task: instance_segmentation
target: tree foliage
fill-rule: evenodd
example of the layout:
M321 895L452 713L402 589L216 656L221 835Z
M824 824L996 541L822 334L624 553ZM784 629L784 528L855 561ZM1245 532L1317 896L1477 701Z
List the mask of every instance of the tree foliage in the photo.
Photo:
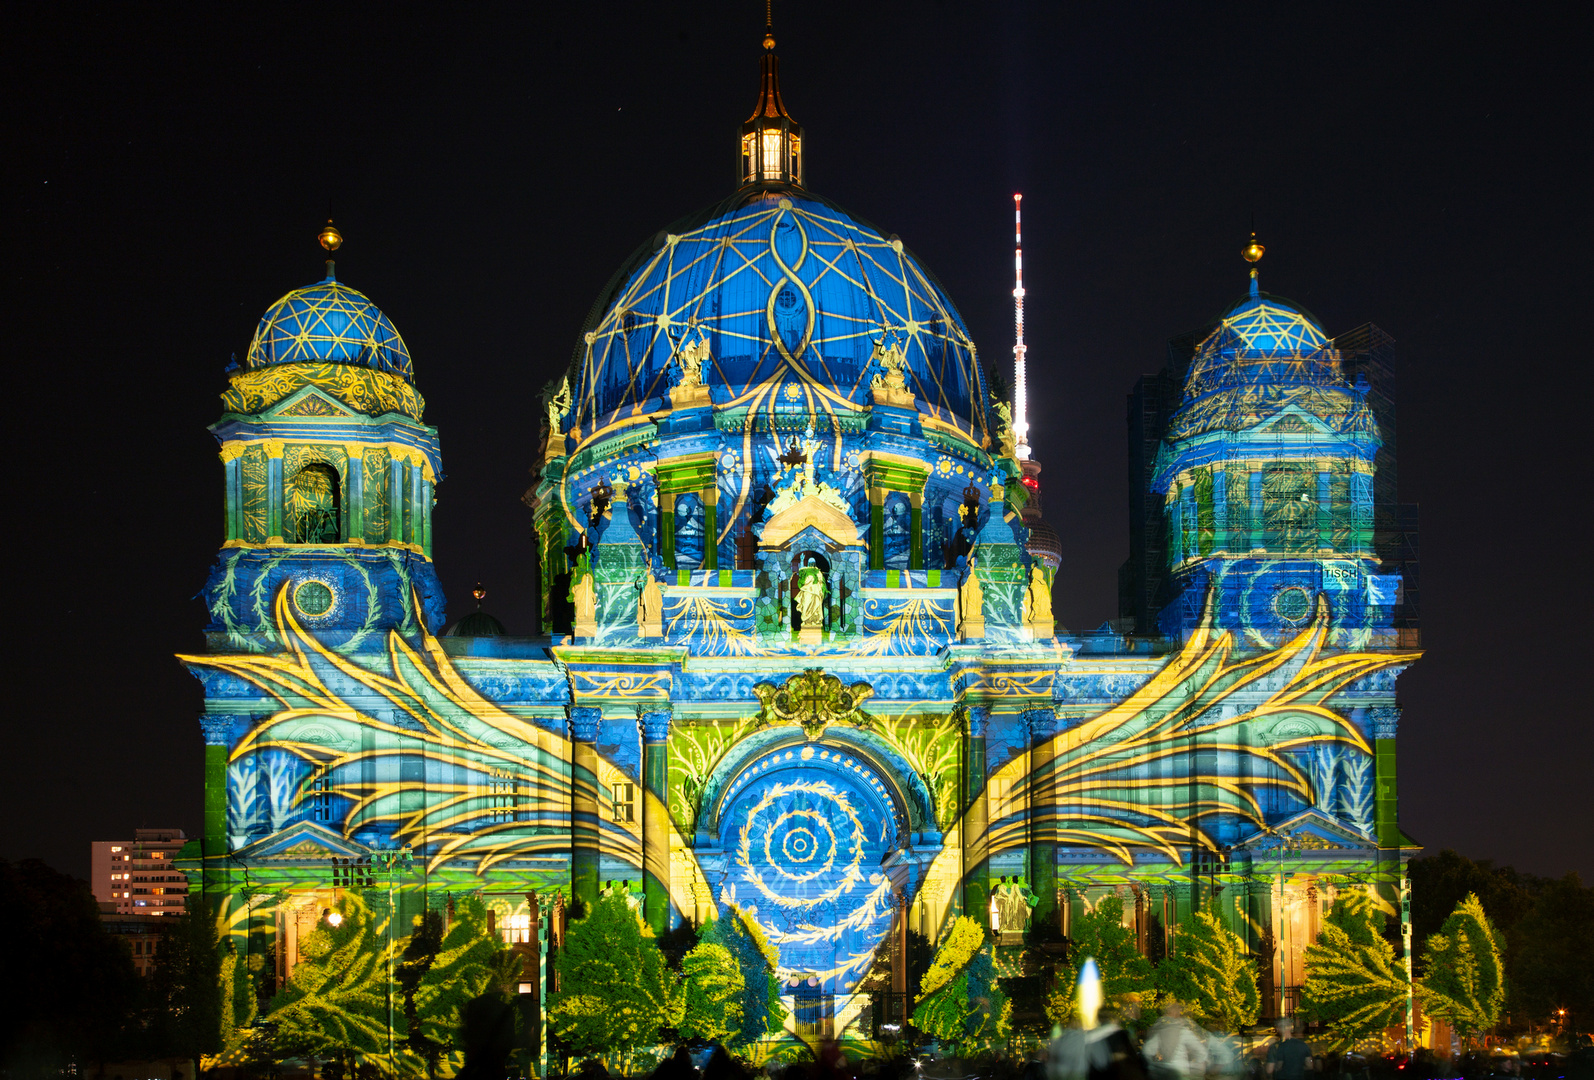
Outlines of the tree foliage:
M1423 951L1425 974L1417 980L1416 990L1428 1015L1447 1021L1466 1039L1487 1031L1498 1022L1505 998L1504 972L1496 934L1476 894L1467 894L1436 934L1429 935Z
M1503 938L1534 906L1535 897L1542 880L1508 867L1496 867L1490 860L1472 860L1446 848L1435 856L1410 860L1407 871L1411 886L1411 920L1413 939L1419 946L1437 932L1469 893L1478 898L1493 927ZM1420 977L1426 970L1424 956L1420 953L1415 959L1415 973Z
M198 1059L222 1051L226 1032L234 1020L232 1004L237 957L229 953L224 958L215 915L200 893L188 896L184 915L172 921L157 950L155 967L149 986L149 1031L155 1055Z
M1230 1032L1255 1023L1260 1008L1256 964L1245 943L1214 915L1203 910L1184 919L1176 930L1171 951L1156 971L1158 989L1183 1004L1194 1019L1212 1022Z
M415 930L406 942L394 977L402 993L407 1048L427 1063L429 1071L434 1072L442 1055L454 1048L464 1006L480 995L514 980L520 961L489 929L486 908L479 900L467 897L456 901L455 916L445 930L441 912L429 911L416 921Z
M974 1049L1006 1037L1011 1025L1011 1005L998 986L990 950L985 947L985 934L977 921L962 916L954 922L922 982L919 1001L912 1018L916 1027L955 1048Z
M678 1030L683 1039L724 1043L741 1034L743 1001L746 985L740 966L728 949L712 942L699 942L682 960L683 998L682 1018Z
M333 909L342 917L337 927L324 920L299 942L299 960L280 992L270 1001L268 1017L275 1029L278 1056L313 1056L349 1063L354 1054L385 1055L387 1051L389 1006L387 916L376 917L358 893L344 892Z
M1559 1008L1566 1008L1583 1026L1594 1014L1594 888L1584 887L1576 872L1543 884L1533 909L1515 925L1509 937L1512 955L1508 968L1513 1013L1543 1018Z
M732 1042L739 1045L750 1044L783 1027L787 1014L780 997L780 986L777 973L779 960L777 951L767 940L755 921L749 918L735 905L730 905L724 915L709 924L702 937L703 941L721 946L729 952L742 974L741 1017L739 1032Z
M680 1023L680 997L674 974L666 968L661 950L638 916L622 896L600 897L587 917L572 923L556 965L562 990L552 998L548 1014L557 1034L579 1055L624 1054L659 1042L659 1028Z
M1123 925L1123 901L1115 895L1099 900L1094 909L1077 921L1071 933L1073 943L1067 964L1058 965L1054 986L1045 1006L1048 1017L1054 1024L1071 1024L1076 1012L1076 995L1079 973L1086 957L1095 959L1101 981L1104 1000L1120 1006L1148 999L1154 990L1153 966L1139 951L1135 931Z
M0 861L0 923L9 931L0 955L0 984L10 989L5 1009L0 1009L0 1070L15 1076L52 1073L72 1057L81 1065L121 1050L124 1023L135 1003L139 982L129 950L105 928L87 883L57 872L38 860Z
M1353 892L1338 897L1326 915L1317 941L1305 950L1306 980L1303 990L1303 1011L1308 1020L1324 1022L1338 1049L1402 1021L1410 985L1401 961L1382 933L1385 917L1364 892Z

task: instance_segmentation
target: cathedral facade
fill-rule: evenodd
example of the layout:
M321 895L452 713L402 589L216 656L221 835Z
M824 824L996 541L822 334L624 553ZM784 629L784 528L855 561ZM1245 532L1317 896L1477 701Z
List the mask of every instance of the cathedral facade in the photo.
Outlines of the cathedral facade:
M444 629L430 514L442 462L406 346L386 315L334 273L272 305L223 393L224 544L203 593L210 617L205 652L181 657L205 687L205 826L189 856L244 951L269 950L281 974L340 889L364 888L403 919L466 892L483 896L509 942L558 939L560 917L610 891L628 894L658 934L740 907L775 943L798 1023L842 1034L900 1011L906 934L936 938L959 913L985 921L1000 948L1057 940L1104 895L1118 895L1148 952L1191 910L1214 911L1255 948L1269 1011L1289 1010L1321 911L1338 889L1367 888L1395 911L1410 845L1396 821L1396 677L1416 656L1411 552L1398 543L1387 341L1372 327L1332 340L1307 312L1252 285L1244 297L1180 346L1131 398L1132 538L1119 615L1092 632L1069 632L1051 614L1060 547L1039 513L1039 471L950 297L904 245L806 189L802 130L785 111L769 39L758 106L742 130L739 185L727 199L655 235L614 275L530 431L540 636L512 637L482 612Z

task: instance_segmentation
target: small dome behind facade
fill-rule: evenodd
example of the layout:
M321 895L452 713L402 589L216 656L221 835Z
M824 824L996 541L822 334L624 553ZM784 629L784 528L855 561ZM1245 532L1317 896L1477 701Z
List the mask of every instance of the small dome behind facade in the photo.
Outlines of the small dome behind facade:
M404 341L383 312L362 293L337 281L330 271L325 280L287 294L270 307L260 321L246 357L245 366L249 369L295 362L336 362L367 366L414 382L411 359Z

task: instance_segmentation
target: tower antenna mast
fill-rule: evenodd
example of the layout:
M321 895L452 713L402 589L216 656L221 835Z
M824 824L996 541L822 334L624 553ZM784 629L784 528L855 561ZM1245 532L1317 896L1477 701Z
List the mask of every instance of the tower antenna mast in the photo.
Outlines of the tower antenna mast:
M1022 261L1021 194L1015 194L1015 286L1014 290L1016 342L1014 348L1013 431L1016 441L1015 455L1021 462L1030 458L1030 448L1028 443L1026 354L1027 350L1024 338L1024 302L1025 292L1022 282Z

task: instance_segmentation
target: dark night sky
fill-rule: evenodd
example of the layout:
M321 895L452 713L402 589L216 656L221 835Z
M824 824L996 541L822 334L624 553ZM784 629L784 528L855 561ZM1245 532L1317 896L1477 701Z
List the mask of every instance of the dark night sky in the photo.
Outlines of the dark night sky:
M1594 872L1594 717L1577 684L1591 672L1585 429L1589 401L1589 24L1571 5L948 5L779 2L775 5L786 104L807 129L811 188L906 242L944 282L990 361L1010 355L1011 193L1025 192L1033 428L1051 520L1064 537L1057 610L1070 627L1092 627L1116 613L1115 571L1127 552L1124 398L1138 374L1160 367L1165 340L1216 315L1244 290L1241 247L1255 213L1265 289L1297 299L1334 333L1373 320L1399 341L1401 495L1421 504L1425 659L1402 679L1401 786L1403 827L1420 840L1541 873ZM408 342L448 470L436 514L436 557L457 618L478 578L511 631L529 631L529 513L519 502L535 449L538 389L566 363L591 300L639 241L732 188L734 131L754 103L762 5L741 3L474 6L10 6L0 47L6 388L8 688L0 851L86 874L90 841L144 825L200 826L201 692L171 654L201 646L199 589L220 539L222 479L206 424L218 416L223 367L273 299L321 276L315 230L330 211L347 235L338 274L384 308Z

